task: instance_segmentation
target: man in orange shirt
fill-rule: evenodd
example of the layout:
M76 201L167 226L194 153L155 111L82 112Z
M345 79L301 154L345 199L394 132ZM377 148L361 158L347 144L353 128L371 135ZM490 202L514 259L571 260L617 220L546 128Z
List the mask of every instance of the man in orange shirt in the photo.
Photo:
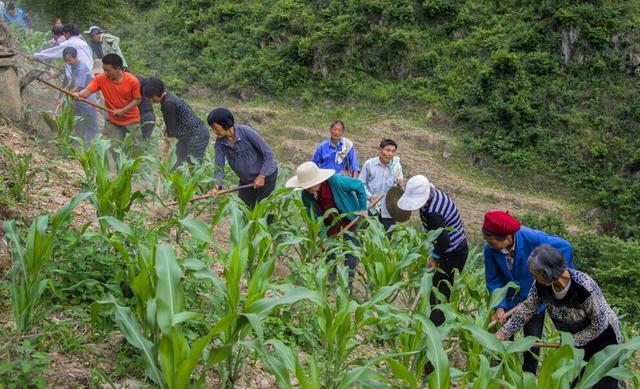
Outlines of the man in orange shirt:
M86 88L79 92L74 94L77 97L86 97L98 91L102 91L107 108L114 110L108 114L103 134L112 140L112 146L117 148L127 134L135 135L140 121L140 113L138 107L141 100L140 84L136 77L124 71L122 58L115 54L107 54L102 59L104 73L96 76Z

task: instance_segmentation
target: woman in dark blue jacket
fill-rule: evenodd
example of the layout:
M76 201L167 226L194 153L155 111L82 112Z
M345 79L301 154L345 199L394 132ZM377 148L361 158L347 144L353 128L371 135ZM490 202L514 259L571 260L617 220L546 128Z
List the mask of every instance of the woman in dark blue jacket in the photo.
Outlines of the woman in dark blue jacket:
M534 281L527 265L527 261L530 255L536 247L545 244L552 246L561 252L569 268L573 268L573 250L569 242L557 236L523 226L511 215L507 212L501 211L493 211L485 214L482 230L483 237L485 241L484 250L484 259L487 290L492 294L494 290L504 287L510 282L514 282L519 286L519 290L509 289L506 298L495 307L494 320L498 320L503 325L506 320L505 313L519 304L526 300L529 291ZM524 327L524 335L541 337L543 332L545 313L542 305L536 313ZM523 369L536 374L538 362L532 354L525 353ZM539 349L531 349L530 351L539 356Z

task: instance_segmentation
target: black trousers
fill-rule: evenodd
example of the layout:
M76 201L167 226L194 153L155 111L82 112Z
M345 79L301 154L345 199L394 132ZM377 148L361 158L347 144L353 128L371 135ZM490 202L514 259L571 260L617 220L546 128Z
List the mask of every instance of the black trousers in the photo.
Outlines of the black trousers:
M388 233L389 230L395 223L394 219L390 218L383 218L382 216L378 215L378 219L383 226L386 232L387 231Z
M537 314L534 314L531 318L523 327L523 332L525 336L534 336L541 339L543 333L545 316L545 312L544 310ZM523 371L531 372L535 375L537 373L538 361L535 356L540 356L540 348L532 348L523 354ZM513 335L510 340L514 339Z
M250 209L254 208L258 201L260 201L269 196L275 189L277 179L277 175L278 171L276 171L265 178L265 184L263 187L255 189L251 188L241 189L238 194L240 198ZM240 182L240 185L246 185L252 182Z
M175 170L185 162L192 162L190 158L196 161L200 161L204 158L207 146L208 146L210 137L209 131L203 127L193 134L186 137L178 138L178 142L176 145L176 162L172 169Z
M359 258L351 254L344 254L343 264L349 268L349 273L350 285L354 277L356 269L359 262ZM355 236L354 237L355 232L345 232L341 237L353 243L357 246L359 246L359 242ZM336 277L337 272L337 268L334 268L329 278L329 282L334 282ZM334 260L337 256L334 254L330 254L327 258L327 262Z
M147 121L143 120L141 120L141 136L142 140L146 140L150 138L155 127L155 119L152 121Z
M433 279L433 284L448 300L451 292L447 282L441 282L446 280L450 283L453 283L454 271L456 268L460 272L462 272L468 256L468 247L465 241L462 246L449 253L443 254L439 261L439 269L443 271L435 271ZM437 309L431 311L430 320L437 326L438 326L444 323L445 319L444 313ZM430 302L432 306L438 303L434 294L432 293L430 298Z
M605 331L596 338L582 347L581 348L585 350L584 359L585 361L589 361L595 354L609 345L618 343L614 330L610 325ZM607 376L598 381L593 387L596 389L613 389L619 387L619 383L615 378Z

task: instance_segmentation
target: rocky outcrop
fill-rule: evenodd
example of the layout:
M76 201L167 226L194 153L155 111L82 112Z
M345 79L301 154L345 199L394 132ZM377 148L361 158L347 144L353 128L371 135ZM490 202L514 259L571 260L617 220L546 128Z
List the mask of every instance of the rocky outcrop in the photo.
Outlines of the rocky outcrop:
M10 39L9 31L7 27L4 23L0 22L0 112L0 116L14 122L18 122L23 120L23 113L21 96L20 81L17 70L15 54L11 49L9 45Z
M561 31L562 35L562 52L565 65L566 64L573 60L575 60L580 63L584 62L585 54L584 49L579 46L579 41L581 32L579 28L575 27L571 27L567 28L563 28Z

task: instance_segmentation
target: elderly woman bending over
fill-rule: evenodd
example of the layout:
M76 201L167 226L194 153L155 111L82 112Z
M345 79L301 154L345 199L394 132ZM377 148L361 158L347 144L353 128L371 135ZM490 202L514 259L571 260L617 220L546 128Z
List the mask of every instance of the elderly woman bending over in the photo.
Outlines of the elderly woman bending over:
M594 354L611 344L620 343L619 320L606 301L599 287L591 277L577 270L569 269L560 251L549 245L540 245L531 254L528 260L528 267L535 280L526 299L521 306L495 335L501 340L508 339L531 318L541 304L547 304L547 310L557 329L573 334L577 347L585 350L584 360L588 361ZM593 387L598 388L617 388L617 381L611 377L605 377Z

